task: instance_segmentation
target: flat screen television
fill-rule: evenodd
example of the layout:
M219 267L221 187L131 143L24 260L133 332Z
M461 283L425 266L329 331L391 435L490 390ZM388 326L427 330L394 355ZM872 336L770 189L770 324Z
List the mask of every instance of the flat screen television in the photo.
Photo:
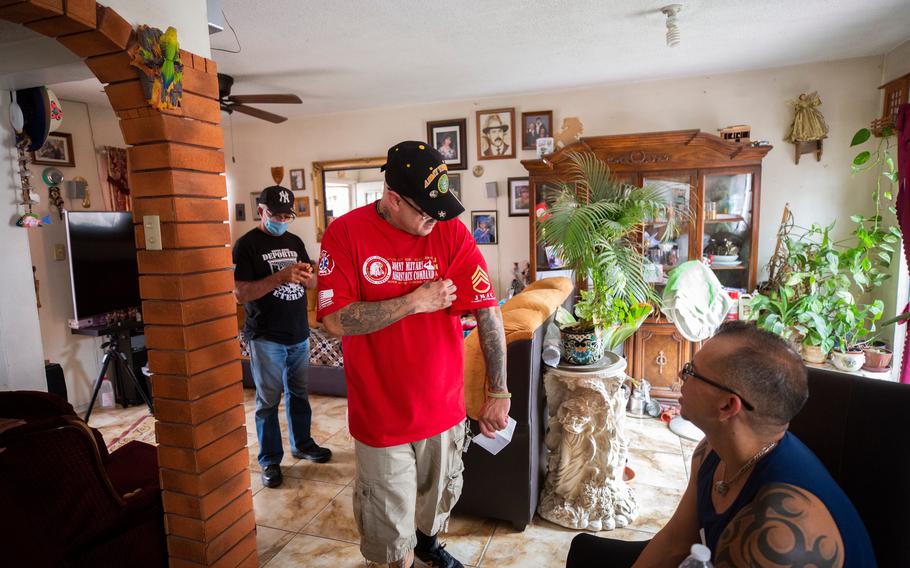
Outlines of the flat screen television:
M128 212L73 212L67 211L65 217L69 263L75 319L80 320L118 310L122 310L140 306L140 300L134 226L132 214Z

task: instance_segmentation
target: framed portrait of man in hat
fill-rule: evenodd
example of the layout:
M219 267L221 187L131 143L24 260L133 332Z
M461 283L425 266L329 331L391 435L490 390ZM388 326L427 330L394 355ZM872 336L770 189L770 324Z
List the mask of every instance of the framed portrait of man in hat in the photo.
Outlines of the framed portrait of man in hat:
M478 159L482 160L515 158L515 112L514 108L499 109L476 111L478 138Z

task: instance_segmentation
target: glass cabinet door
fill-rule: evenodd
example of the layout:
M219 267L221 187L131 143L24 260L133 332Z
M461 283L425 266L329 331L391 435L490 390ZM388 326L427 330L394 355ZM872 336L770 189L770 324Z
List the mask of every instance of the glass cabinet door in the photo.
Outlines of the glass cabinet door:
M563 188L562 184L550 183L535 183L535 206L530 215L535 219L534 226L538 236L535 256L536 270L538 272L553 270L562 270L565 268L562 260L557 253L554 247L544 245L540 238L539 227L540 223L549 216L549 208L547 202L547 197L552 196L553 192L560 192Z
M750 264L752 253L751 248L753 225L753 185L754 181L752 173L714 173L704 175L704 204L702 213L704 221L704 235L702 243L702 255L707 259L722 285L729 287L747 289L749 285Z
M693 209L693 197L694 177L687 172L664 174L645 174L642 179L643 186L657 186L668 193L676 210L691 213L674 218L675 230L671 231L670 219L666 217L651 220L644 226L642 237L643 253L645 257L645 276L647 281L659 287L667 283L667 274L676 266L691 259L697 249L692 241L694 234L692 230L695 224L695 213Z

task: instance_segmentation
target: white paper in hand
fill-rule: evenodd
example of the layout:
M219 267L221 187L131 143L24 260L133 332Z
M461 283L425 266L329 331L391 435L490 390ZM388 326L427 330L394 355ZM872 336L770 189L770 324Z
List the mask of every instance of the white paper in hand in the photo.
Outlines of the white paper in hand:
M509 416L507 425L504 429L496 432L494 438L489 438L480 433L473 437L472 442L478 445L494 455L498 454L504 447L510 443L516 426L516 421Z

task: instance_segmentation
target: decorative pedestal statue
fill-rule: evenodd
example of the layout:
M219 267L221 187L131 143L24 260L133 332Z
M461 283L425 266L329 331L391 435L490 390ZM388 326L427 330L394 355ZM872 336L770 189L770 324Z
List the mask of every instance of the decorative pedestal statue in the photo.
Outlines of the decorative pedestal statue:
M545 378L549 417L546 443L549 453L548 472L538 511L542 518L566 527L592 531L608 530L629 525L638 516L638 506L631 489L622 478L628 454L628 443L624 434L625 405L626 401L622 387L625 376L626 360L609 352L598 363L584 366L564 365L546 369Z

